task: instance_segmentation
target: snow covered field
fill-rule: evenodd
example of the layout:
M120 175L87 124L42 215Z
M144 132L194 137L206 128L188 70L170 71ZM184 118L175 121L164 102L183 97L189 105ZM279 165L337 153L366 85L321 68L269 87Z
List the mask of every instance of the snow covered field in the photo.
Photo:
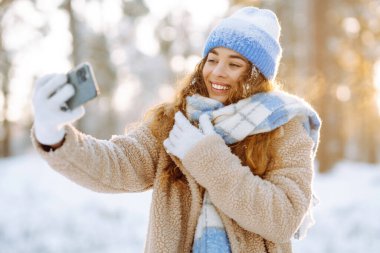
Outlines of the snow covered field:
M0 253L61 253L65 252L86 253L90 252L95 253L105 252L116 253L142 252L147 228L151 192L135 194L103 194L92 192L76 185L52 170L33 152L27 155L0 160ZM315 216L317 223L312 229L306 239L294 242L294 253L380 253L380 166L342 162L330 174L324 175L317 174L315 178L315 191L321 202L315 209Z

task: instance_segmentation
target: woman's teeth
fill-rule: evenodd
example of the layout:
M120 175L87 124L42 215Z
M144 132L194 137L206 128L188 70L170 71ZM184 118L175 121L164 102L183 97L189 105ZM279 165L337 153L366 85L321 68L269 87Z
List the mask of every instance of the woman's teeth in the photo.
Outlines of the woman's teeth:
M212 88L220 90L227 90L231 88L229 86L221 85L213 83L211 83L212 87Z

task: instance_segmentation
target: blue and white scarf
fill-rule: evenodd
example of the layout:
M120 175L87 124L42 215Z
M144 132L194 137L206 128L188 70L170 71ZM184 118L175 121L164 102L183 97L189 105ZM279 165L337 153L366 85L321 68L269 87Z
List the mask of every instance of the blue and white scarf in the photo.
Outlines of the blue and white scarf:
M207 113L214 125L214 129L224 140L226 144L232 144L240 141L251 135L272 131L277 128L296 118L300 121L314 142L314 156L318 145L321 122L319 116L311 106L305 101L298 97L282 91L274 91L272 92L259 93L230 105L225 106L220 102L197 94L186 98L187 102L187 116L190 121L198 122L200 115ZM193 252L231 252L227 235L222 222L206 191L200 217L199 216L193 247ZM305 217L294 238L301 239L305 236L308 229L314 222L311 211L312 207L316 204L317 199L313 196L313 200Z

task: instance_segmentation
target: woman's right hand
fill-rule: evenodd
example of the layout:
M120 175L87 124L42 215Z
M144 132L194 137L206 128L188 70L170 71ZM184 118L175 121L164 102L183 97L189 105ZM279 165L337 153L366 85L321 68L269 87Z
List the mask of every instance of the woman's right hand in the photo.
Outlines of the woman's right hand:
M61 142L65 136L64 126L77 120L84 115L85 111L83 106L78 107L73 110L69 110L65 102L73 96L75 92L74 88L71 84L67 83L67 76L64 74L50 74L52 75L47 75L37 80L34 88L34 92L32 101L32 105L34 113L34 131L36 139L42 144L52 146Z

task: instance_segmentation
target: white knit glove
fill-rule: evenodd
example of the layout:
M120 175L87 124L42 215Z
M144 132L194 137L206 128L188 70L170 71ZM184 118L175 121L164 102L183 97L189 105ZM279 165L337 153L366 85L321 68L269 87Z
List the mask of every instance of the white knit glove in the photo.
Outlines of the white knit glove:
M34 126L35 136L40 143L46 145L53 145L58 143L63 140L65 133L63 128L65 125L75 121L83 116L85 111L83 106L70 110L65 103L70 98L74 95L75 91L73 86L67 82L67 76L64 74L52 74L42 77L36 81L32 102L34 113Z
M191 124L188 120L180 111L175 114L175 123L172 129L169 134L169 136L163 143L164 147L166 148L167 152L174 155L182 160L185 156L187 152L191 149L200 141L207 136L215 133L213 126L207 114L202 114L199 119L200 130Z

